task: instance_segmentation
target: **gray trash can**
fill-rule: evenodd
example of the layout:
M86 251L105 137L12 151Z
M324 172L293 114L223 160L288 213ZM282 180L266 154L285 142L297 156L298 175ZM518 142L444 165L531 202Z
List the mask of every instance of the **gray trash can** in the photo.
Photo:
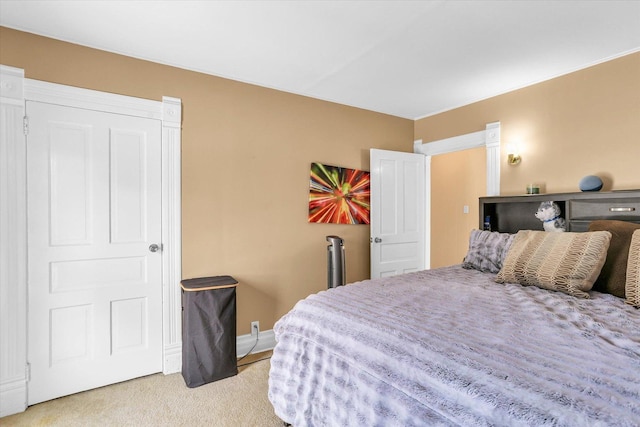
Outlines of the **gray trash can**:
M183 280L181 284L182 290L182 374L188 388L197 387L210 382L237 375L236 336L236 287L238 282L232 276L216 276Z

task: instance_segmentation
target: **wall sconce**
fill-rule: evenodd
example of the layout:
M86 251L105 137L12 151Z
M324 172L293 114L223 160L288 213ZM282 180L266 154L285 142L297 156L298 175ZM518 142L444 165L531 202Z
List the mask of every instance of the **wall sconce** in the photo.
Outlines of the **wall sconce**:
M521 155L519 154L519 150L517 145L514 143L512 143L507 146L508 156L508 164L512 166L518 165L521 161Z

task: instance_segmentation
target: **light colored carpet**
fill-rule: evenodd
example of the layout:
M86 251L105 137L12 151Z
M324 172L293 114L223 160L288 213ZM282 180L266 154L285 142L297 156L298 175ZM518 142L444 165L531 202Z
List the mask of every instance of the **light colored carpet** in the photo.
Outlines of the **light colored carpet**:
M269 353L251 356L257 362L239 367L239 375L190 389L186 386L181 374L157 374L57 399L32 406L23 413L1 418L0 425L5 426L170 426L249 426L264 427L277 426L282 427L283 423L275 415L267 396L269 364ZM239 364L249 363L253 359L247 358Z

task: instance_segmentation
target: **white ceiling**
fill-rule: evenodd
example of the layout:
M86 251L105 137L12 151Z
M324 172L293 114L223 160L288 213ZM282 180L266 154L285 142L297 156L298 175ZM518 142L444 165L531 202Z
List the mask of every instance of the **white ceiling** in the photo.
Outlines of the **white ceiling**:
M138 58L411 119L415 119L451 109L577 70L619 56L640 50L640 1L349 1L34 1L0 0L0 25Z

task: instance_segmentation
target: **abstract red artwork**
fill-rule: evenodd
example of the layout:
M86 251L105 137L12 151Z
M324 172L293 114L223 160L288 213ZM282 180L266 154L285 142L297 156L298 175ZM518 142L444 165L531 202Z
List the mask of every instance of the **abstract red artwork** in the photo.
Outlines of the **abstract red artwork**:
M312 162L310 174L309 208L308 221L316 223L361 224L370 224L370 173L365 171L334 166L330 166Z

